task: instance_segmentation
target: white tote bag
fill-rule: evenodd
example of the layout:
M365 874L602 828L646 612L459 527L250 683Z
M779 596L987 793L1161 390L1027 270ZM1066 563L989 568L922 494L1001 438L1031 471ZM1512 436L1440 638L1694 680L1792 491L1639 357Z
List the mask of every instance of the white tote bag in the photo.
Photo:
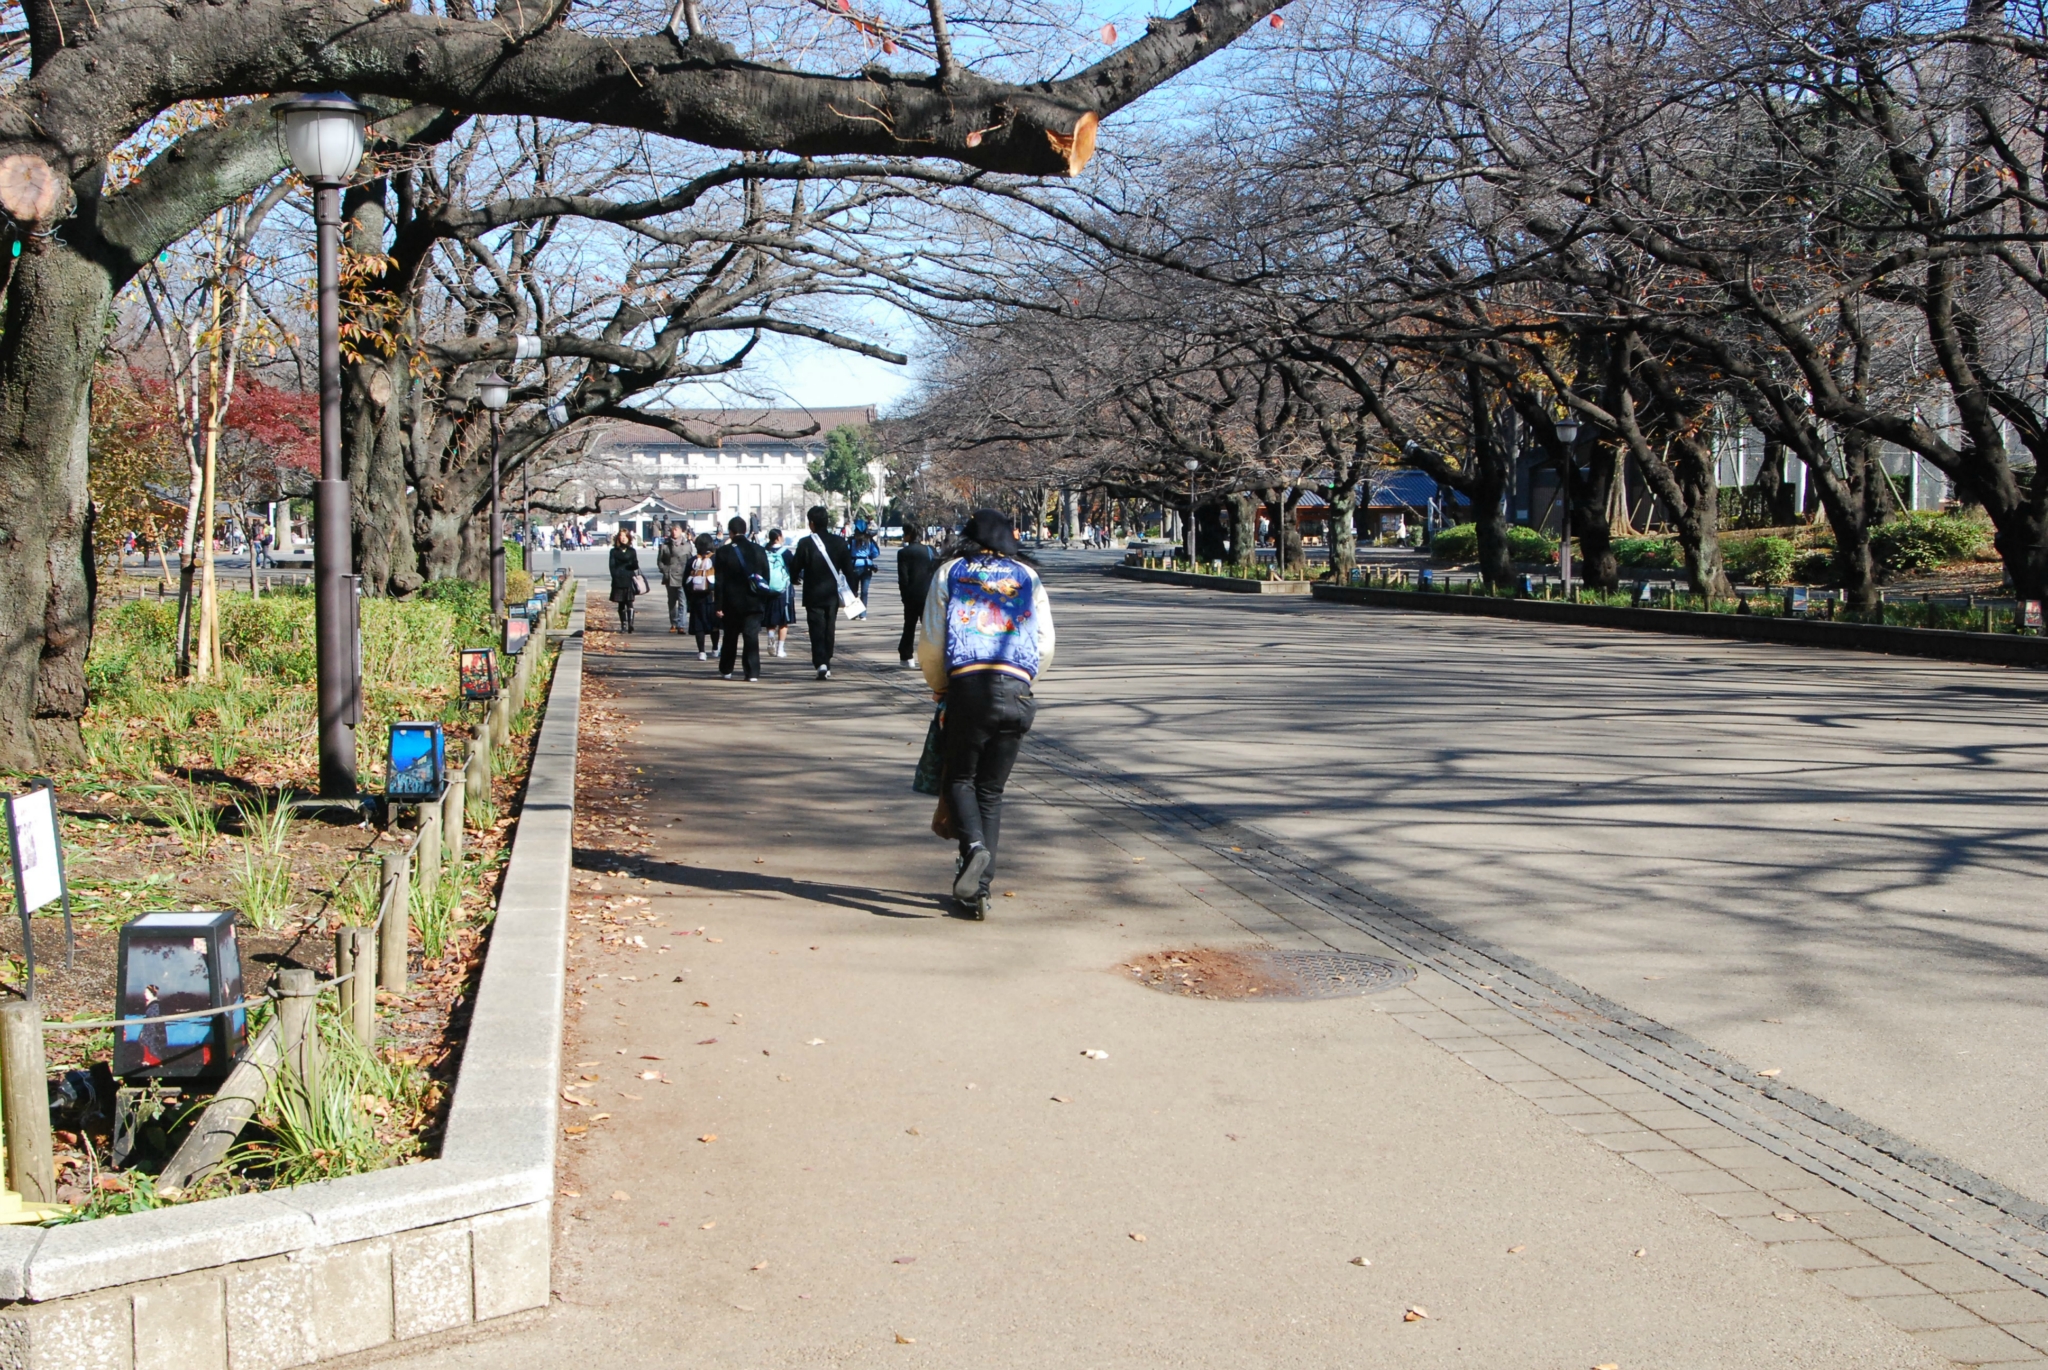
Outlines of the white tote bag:
M829 555L829 551L821 536L814 532L808 535L808 539L816 548L825 565L831 570L838 592L841 611L848 619L857 620L867 616L867 607L852 591L849 584Z

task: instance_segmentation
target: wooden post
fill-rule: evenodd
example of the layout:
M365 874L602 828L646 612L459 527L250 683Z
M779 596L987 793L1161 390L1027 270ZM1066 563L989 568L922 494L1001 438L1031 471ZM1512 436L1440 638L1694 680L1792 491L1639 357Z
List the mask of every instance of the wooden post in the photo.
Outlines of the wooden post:
M368 975L378 959L377 951L384 931L356 927L343 930L351 936L351 962L357 973L351 984L357 991L350 1001L350 1022L357 1040L367 1048L375 1042L375 988Z
M406 986L410 923L410 871L411 855L410 850L384 853L382 857L383 889L382 924L378 931L378 986L393 993L404 993Z
M465 783L451 783L445 788L441 808L442 815L441 828L444 858L449 864L459 866L463 855Z
M278 1018L283 1065L309 1095L313 1090L319 1074L320 1056L317 1030L314 1023L317 989L314 971L297 968L281 969L276 976L279 997Z
M333 973L336 980L339 1010L343 1018L352 1021L354 1016L354 1000L361 982L353 973L356 969L356 928L351 925L344 925L336 929Z
M443 859L442 810L441 805L427 804L420 807L417 833L414 843L416 885L422 900L431 900L438 889Z
M487 725L480 729L478 738L471 751L465 770L466 804L480 804L490 797L490 749Z
M56 1198L42 1014L38 1000L26 1000L0 1005L0 1091L4 1091L4 1116L0 1116L0 1125L4 1125L9 1187L29 1202L54 1203Z
M490 745L485 750L487 756L508 743L510 731L511 701L509 693L502 693L493 703L491 712ZM515 670L515 683L517 674Z
M176 1195L209 1175L223 1160L249 1119L253 1117L267 1092L269 1079L281 1062L278 1025L274 1020L256 1037L221 1086L204 1113L158 1178L158 1192L167 1197Z

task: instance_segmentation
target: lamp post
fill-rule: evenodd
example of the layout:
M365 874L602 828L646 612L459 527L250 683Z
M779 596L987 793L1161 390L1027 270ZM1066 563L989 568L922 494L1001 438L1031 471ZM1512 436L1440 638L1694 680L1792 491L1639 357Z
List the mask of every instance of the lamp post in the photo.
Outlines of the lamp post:
M1572 586L1571 511L1571 482L1576 464L1574 445L1580 432L1576 419L1568 415L1554 423L1554 431L1562 451L1560 466L1560 503L1561 513L1560 576L1563 595L1568 600Z
M295 170L313 187L316 231L321 464L320 479L314 483L314 561L320 792L321 798L354 798L357 793L355 722L357 715L356 644L350 631L355 606L345 601L352 564L351 499L341 452L339 316L340 188L360 162L369 108L338 92L299 97L277 106L287 154Z
M479 402L490 414L491 430L491 493L489 538L491 610L494 621L503 619L505 615L506 580L500 458L500 413L509 401L510 387L508 382L494 370L479 380L477 390Z
M1189 500L1186 535L1187 556L1190 570L1194 569L1196 562L1196 551L1195 528L1196 519L1195 500L1195 478L1200 464L1198 460L1189 457L1183 464L1188 476Z

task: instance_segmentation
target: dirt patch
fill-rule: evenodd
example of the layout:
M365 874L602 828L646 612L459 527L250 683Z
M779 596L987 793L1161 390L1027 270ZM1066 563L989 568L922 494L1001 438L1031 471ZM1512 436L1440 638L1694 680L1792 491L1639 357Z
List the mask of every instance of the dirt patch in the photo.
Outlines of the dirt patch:
M1293 992L1296 984L1291 976L1276 976L1264 962L1264 949L1229 951L1200 948L1159 952L1132 960L1119 968L1135 982L1166 992L1208 999L1240 999Z

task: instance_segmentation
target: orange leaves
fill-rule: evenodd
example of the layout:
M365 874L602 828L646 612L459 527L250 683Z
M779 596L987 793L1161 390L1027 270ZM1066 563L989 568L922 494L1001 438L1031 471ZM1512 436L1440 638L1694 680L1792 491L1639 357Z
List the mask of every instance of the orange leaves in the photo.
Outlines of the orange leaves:
M1104 45L1113 45L1117 42L1118 32L1116 26L1112 21L1104 24L1098 32L1098 38Z

